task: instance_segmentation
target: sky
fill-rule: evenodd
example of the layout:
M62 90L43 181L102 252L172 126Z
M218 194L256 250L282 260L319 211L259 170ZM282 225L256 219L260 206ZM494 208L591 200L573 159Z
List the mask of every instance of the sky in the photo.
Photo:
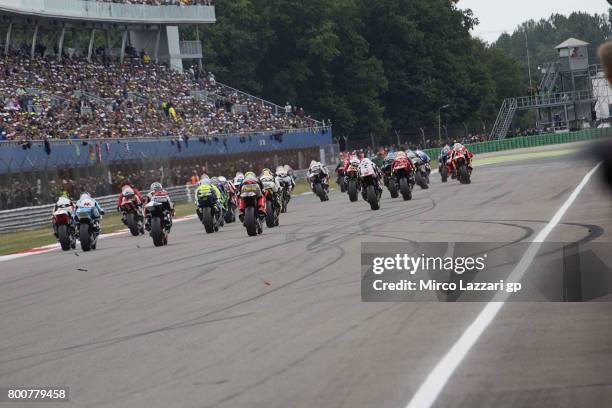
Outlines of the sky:
M538 20L542 18L546 18L555 13L567 15L575 11L582 11L590 13L607 13L610 6L606 0L480 0L459 0L458 5L461 9L470 8L478 19L480 23L472 34L488 42L493 42L505 31L511 33L515 27L527 20L532 19Z

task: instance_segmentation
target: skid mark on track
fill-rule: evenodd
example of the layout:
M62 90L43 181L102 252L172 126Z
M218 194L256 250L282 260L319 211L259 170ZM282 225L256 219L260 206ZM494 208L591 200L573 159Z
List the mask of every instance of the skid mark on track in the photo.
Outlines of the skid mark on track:
M0 361L0 364L30 359L59 353L72 352L69 354L52 358L26 366L11 370L12 373L34 367L47 362L58 360L80 353L115 345L119 343L128 341L151 335L184 328L190 328L195 326L227 320L251 315L252 313L214 319L208 319L209 317L219 313L227 311L241 305L243 305L270 295L314 275L338 262L344 257L345 250L338 246L331 246L327 250L336 249L340 253L330 262L306 274L271 289L266 292L253 296L244 299L186 320L159 328L136 333L93 342L83 343L51 350L45 352L16 357Z
M363 320L348 327L322 342L314 348L305 353L298 358L289 362L283 367L263 377L258 381L246 386L235 392L210 405L206 405L205 408L214 408L226 403L266 383L276 377L283 375L291 369L298 366L317 353L356 329L360 327L361 324L373 319L390 310L392 306L380 310L363 319Z

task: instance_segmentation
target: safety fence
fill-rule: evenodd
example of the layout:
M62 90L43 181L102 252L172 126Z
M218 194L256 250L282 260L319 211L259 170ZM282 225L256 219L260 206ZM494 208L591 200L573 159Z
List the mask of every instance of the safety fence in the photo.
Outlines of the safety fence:
M612 128L598 128L596 129L588 129L572 132L544 134L531 136L517 137L470 144L466 145L471 152L477 154L501 151L524 148L569 143L583 141L600 139L612 136ZM440 155L441 148L424 149L424 151L432 158L436 158Z

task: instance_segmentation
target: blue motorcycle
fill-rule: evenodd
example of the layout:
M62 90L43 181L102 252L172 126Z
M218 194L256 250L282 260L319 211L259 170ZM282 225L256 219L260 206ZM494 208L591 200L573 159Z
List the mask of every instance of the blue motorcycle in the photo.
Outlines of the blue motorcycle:
M77 207L75 213L75 220L77 223L77 228L80 244L83 251L95 250L97 245L97 240L100 233L100 220L104 212L95 200L83 194L77 203Z

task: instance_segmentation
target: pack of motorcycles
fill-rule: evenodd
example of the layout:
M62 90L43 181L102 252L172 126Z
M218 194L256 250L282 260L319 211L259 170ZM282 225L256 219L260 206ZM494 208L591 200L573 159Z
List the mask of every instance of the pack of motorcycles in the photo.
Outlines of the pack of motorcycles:
M197 215L207 233L214 233L226 224L235 223L239 197L243 200L245 207L243 223L249 236L256 236L262 233L264 222L269 229L278 226L280 213L286 213L291 196L291 188L288 182L282 180L276 192L274 180L262 178L261 183L224 189L220 204L214 194L207 195L197 203ZM357 201L360 192L363 199L369 203L372 210L378 210L384 184L393 199L401 195L404 200L411 200L414 186L418 185L423 189L429 189L431 168L429 163L417 159L413 161L405 155L399 155L393 159L385 161L382 170L382 179L378 173L369 174L360 169L359 160L351 161L346 165L341 165L336 169L337 183L343 193L347 193L351 202ZM85 200L78 206L75 218L72 213L72 202L66 198L65 202L59 201L52 217L54 232L64 252L76 248L77 239L83 251L95 250L100 229L100 218L93 201ZM172 220L170 211L161 198L153 200L146 205L151 215L151 236L155 246L167 245ZM127 194L123 197L120 209L123 215L122 220L134 237L145 233L145 224L144 210L134 195ZM472 170L467 158L457 154L452 160L446 157L439 160L439 172L443 183L447 182L449 175L463 184L469 184ZM328 186L325 182L326 175L321 171L315 171L310 174L310 181L313 191L321 201L329 201ZM265 216L258 211L261 195L265 195Z
M208 194L198 198L196 212L207 233L214 233L226 224L235 223L239 196L245 202L244 225L249 236L262 234L264 222L269 229L278 226L280 213L286 213L291 196L291 187L289 182L281 180L277 189L273 180L262 178L261 185L257 184L245 186L239 191L236 186L222 190L221 203L214 194ZM100 229L100 214L96 213L95 201L91 200L80 201L75 214L72 201L66 198L58 200L52 219L54 233L64 251L75 249L78 240L83 251L95 250ZM164 201L164 197L154 197L146 206L151 218L150 225L150 235L155 246L167 245L172 222L172 211ZM133 194L123 194L119 209L122 214L122 220L134 237L145 234L145 220L144 209L137 197ZM265 215L258 212L260 197L265 194Z
M405 154L399 154L395 157L385 159L381 170L382 174L370 173L364 174L359 159L351 160L340 164L336 169L336 181L342 191L347 193L351 202L357 201L360 191L363 199L369 203L372 210L378 210L383 189L383 185L387 188L392 198L397 198L401 195L404 200L411 200L413 188L417 185L424 189L429 189L431 169L430 163L417 158L410 158ZM468 158L460 153L454 155L452 160L448 155L439 159L439 172L443 183L447 182L449 176L463 184L470 184L472 168L468 162Z

